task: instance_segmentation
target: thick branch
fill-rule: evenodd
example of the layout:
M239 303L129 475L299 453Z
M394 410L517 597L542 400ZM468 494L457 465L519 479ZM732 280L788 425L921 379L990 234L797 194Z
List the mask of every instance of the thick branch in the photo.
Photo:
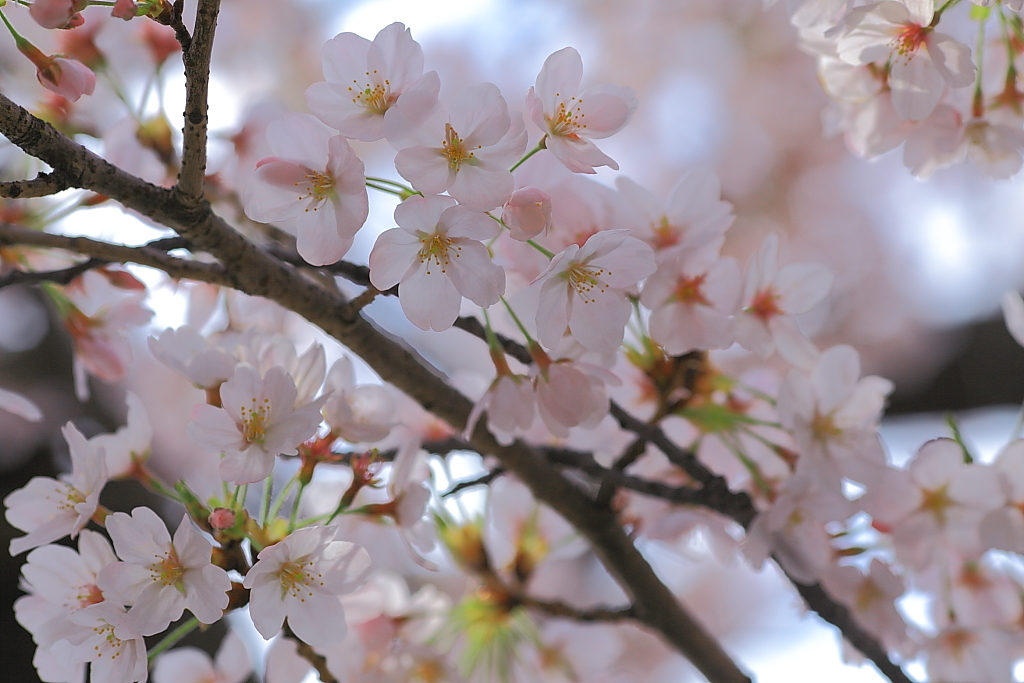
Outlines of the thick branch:
M186 76L186 99L184 117L182 160L176 188L187 202L196 202L202 197L206 166L208 111L208 91L213 42L221 0L200 0L197 10L196 24L191 41L183 56Z
M298 276L296 272L243 238L211 211L208 202L186 203L170 191L158 188L120 170L74 143L0 94L0 129L13 143L55 168L66 169L75 184L97 191L179 232L196 247L208 251L230 267L224 272L232 287L249 294L266 297L308 319L365 360L382 378L409 394L425 408L460 429L471 412L472 403L414 355L351 310L347 303L317 284ZM664 638L692 661L709 680L718 683L746 683L750 680L732 661L717 642L690 616L633 544L610 511L598 507L531 448L521 442L502 448L480 422L470 441L480 454L493 454L536 494L579 530L632 600L638 620L661 633Z
M59 173L53 172L51 173L39 173L34 179L17 181L0 182L0 197L12 199L42 197L52 195L67 189L69 185Z
M51 234L0 223L0 244L57 248L90 257L90 261L63 270L50 273L26 273L15 271L0 279L0 287L20 282L44 280L59 282L69 275L68 281L81 272L108 263L134 263L159 269L174 277L230 286L230 281L223 267L218 264L212 264L170 256L165 249L181 246L175 241L168 244L154 244L135 247L108 243L89 238Z

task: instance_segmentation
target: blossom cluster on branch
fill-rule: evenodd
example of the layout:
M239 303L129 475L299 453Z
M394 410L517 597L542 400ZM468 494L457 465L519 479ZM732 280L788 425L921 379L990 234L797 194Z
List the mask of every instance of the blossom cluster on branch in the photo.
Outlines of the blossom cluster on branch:
M605 680L642 677L628 651L639 624L690 660L708 681L736 683L751 679L677 598L640 549L653 540L676 551L701 536L717 561L776 562L807 602L894 683L910 680L900 666L922 661L931 681L1009 682L1024 643L1024 581L1005 557L1024 552L1024 440L1010 440L993 463L980 462L958 435L926 442L906 467L890 463L877 430L892 382L862 373L858 351L845 343L819 349L797 320L827 299L834 276L821 264L787 262L779 235L771 234L745 265L721 253L735 216L711 170L692 168L664 199L623 175L611 187L586 177L618 165L598 143L626 126L639 102L631 88L607 84L584 88L583 59L571 46L548 55L527 93L508 98L492 83L468 85L446 100L409 28L394 22L371 39L343 32L322 47L323 79L305 92L309 113L251 114L215 171L208 169L207 94L219 1L201 0L187 22L182 1L115 2L112 18L82 15L89 2L35 0L28 13L82 59L44 54L16 30L0 0L0 16L54 98L37 116L0 94L0 132L15 145L51 172L0 184L2 284L36 282L71 338L77 394L87 397L91 381L120 382L140 351L175 371L198 399L173 431L194 458L169 470L160 460L151 416L166 412L129 392L126 426L88 439L70 422L63 429L73 470L60 478L37 477L4 499L7 521L25 534L11 541L10 553L27 555L16 616L38 645L33 662L47 683L121 683L163 681L242 680L249 673L240 639L229 635L216 661L174 644L191 629L243 612L269 645L264 676L269 683L300 681L312 670L324 681ZM804 39L844 85L868 78L875 89L839 99L846 131L859 141L899 128L886 142L930 141L917 171L955 159L934 150L980 143L970 128L991 127L980 85L973 120L955 132L939 119L960 121L944 92L974 82L969 50L933 28L953 3L886 1L867 5L807 0L789 4ZM136 113L98 133L75 116L75 102L94 91L97 74L118 90L90 26L125 19L149 50L157 77L180 46L186 74L185 116L180 141L163 112L148 120ZM62 215L112 201L175 233L132 247L49 231L63 191ZM150 328L152 288L126 263L148 266L183 284L187 323L153 332L144 348L130 344L134 331ZM185 509L173 533L150 507L113 511L98 502L107 481L130 477ZM364 264L344 260L368 230L372 192L394 198L393 226L377 235ZM380 300L395 296L406 321L444 346L419 354L377 326L397 325ZM925 595L932 627L907 622L895 603L910 591ZM0 406L30 420L43 413L23 396L0 390ZM1024 302L1010 294L1004 306L1010 331L1024 344ZM364 157L393 152L395 177L367 176ZM597 560L595 586L559 576L559 568ZM1001 4L974 17L1000 16L1008 45L1020 19ZM456 482L452 468L476 455L475 477ZM356 356L382 381L358 383ZM167 633L151 650L144 639Z

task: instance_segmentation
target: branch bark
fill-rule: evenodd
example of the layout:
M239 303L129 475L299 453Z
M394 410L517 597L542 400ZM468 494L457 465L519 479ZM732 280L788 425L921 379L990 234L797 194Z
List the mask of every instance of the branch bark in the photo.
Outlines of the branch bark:
M186 79L186 99L184 117L182 157L176 188L186 202L196 202L202 197L207 159L208 93L211 60L214 38L221 0L200 0L197 10L196 24L190 43L183 55Z

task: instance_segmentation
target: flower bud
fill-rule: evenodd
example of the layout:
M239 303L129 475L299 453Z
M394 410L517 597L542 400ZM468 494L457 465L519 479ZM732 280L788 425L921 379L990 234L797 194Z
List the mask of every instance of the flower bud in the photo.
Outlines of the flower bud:
M510 229L510 236L519 241L526 241L547 230L550 226L552 206L550 195L535 187L526 187L515 191L503 208L502 215L502 220Z
M210 514L208 519L210 526L214 529L227 529L233 527L236 521L236 515L233 510L226 508L215 508Z

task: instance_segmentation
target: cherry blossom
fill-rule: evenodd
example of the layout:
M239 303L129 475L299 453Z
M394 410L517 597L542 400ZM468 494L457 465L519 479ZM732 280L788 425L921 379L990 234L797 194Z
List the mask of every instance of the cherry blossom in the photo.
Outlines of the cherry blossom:
M537 330L540 341L551 348L558 345L567 329L583 347L601 354L614 353L621 343L625 326L630 314L630 305L624 290L655 272L656 266L651 247L622 230L610 230L593 235L582 247L571 245L552 259L548 267L532 284L540 289L540 304L537 314Z
M800 367L809 367L817 357L817 351L800 331L794 315L809 311L826 296L833 280L831 272L824 266L817 264L791 264L780 269L777 264L778 236L773 233L765 240L760 251L750 259L747 270L740 312L735 317L733 332L738 343L765 359L778 348L780 355L790 362Z
M11 391L0 388L0 408L27 420L36 422L42 419L42 412L36 404L22 395Z
M379 441L387 437L395 423L395 406L390 394L381 384L356 385L354 368L351 359L344 355L334 363L327 375L325 388L330 394L325 403L323 413L326 421L336 435L352 443L370 443Z
M86 0L35 0L29 7L29 14L39 25L49 29L69 29L84 24L84 19L80 13L88 4Z
M279 542L260 551L257 561L246 575L243 585L251 590L249 610L257 630L266 638L276 635L286 617L290 627L297 637L315 647L330 645L343 639L347 630L344 612L336 597L353 591L366 581L370 565L369 556L362 548L351 543L334 540L337 528L320 526L299 529Z
M143 635L152 635L161 632L187 609L202 623L210 624L220 619L228 603L229 578L224 570L210 563L212 546L193 526L185 514L172 540L163 522L149 507L136 507L130 516L117 511L107 518L106 526L121 561L108 566L99 575L98 583L106 595L132 606L125 624Z
M406 200L395 209L395 220L399 227L381 233L369 257L370 281L381 291L398 284L401 306L409 320L422 329L440 331L450 328L458 316L463 295L480 306L487 307L497 302L505 289L504 269L492 262L486 248L480 241L496 237L500 226L485 214L456 204L454 199L442 196L414 197Z
M392 109L407 91L421 91L436 99L440 84L435 72L423 73L423 52L404 25L396 22L382 29L372 42L353 33L340 33L323 46L323 69L326 82L314 83L306 92L306 100L311 112L346 137L367 141L379 140L385 136L385 122L390 116Z
M429 195L447 192L465 206L483 211L487 211L505 203L512 194L514 182L509 167L521 157L527 144L527 135L520 114L510 115L505 101L495 85L486 83L462 90L454 99L448 117L436 102L425 114L408 110L432 104L417 102L425 97L423 91L412 94L401 104L395 107L396 126L406 129L406 134L389 136L389 140L399 151L395 158L395 168L418 191ZM414 116L424 118L420 123L414 120Z
M153 683L241 683L247 679L252 671L252 667L242 640L235 630L231 630L223 640L214 660L205 652L193 647L183 647L161 654L155 659L152 673Z
M551 226L552 206L552 198L548 193L536 187L529 186L515 190L502 209L502 221L510 230L510 236L514 239L520 241L526 241L535 237L548 230Z
M58 480L47 477L33 477L24 487L13 492L4 499L5 517L12 526L28 533L24 536L10 540L10 553L14 555L52 542L69 535L74 539L96 511L100 493L108 478L104 453L101 448L89 442L70 421L61 430L69 448L72 468L70 475L65 475Z
M68 640L75 647L69 651L76 659L90 661L90 682L95 683L116 683L145 682L148 677L148 665L144 638L141 634L127 626L128 613L120 606L107 600L84 608L73 613L70 618L76 624L85 628L75 632Z
M233 355L213 345L192 326L186 325L176 329L167 328L157 337L148 337L148 348L156 359L185 376L196 386L203 389L215 389L232 376L237 360Z
M533 424L536 414L535 399L533 386L528 376L500 373L491 384L474 406L463 434L464 438L469 439L482 413L486 411L488 429L500 443L506 445L512 443L515 435L525 432Z
M595 173L595 167L607 166L618 171L617 163L602 152L591 140L610 136L622 129L629 120L638 103L635 92L632 88L608 84L592 87L577 96L583 73L582 59L575 49L568 47L551 54L545 61L534 85L527 92L526 101L533 122L546 133L544 143L557 159L570 170L577 173Z
M842 22L846 30L839 38L837 49L840 58L854 65L886 61L890 67L888 81L892 94L894 107L903 119L922 120L932 112L941 97L946 84L956 87L964 87L973 83L975 68L971 60L971 49L947 35L935 31L931 25L935 10L934 0L884 0L851 11Z
M299 444L314 435L321 421L319 409L322 399L297 409L294 404L297 392L292 378L279 367L272 367L262 378L255 368L247 364L239 364L232 378L221 386L220 393L223 409L207 405L196 406L188 430L189 436L198 444L224 454L219 468L223 480L241 484L261 481L269 475L278 454L295 455Z
M137 463L146 460L149 454L153 432L145 406L136 394L129 391L125 396L127 407L126 425L111 434L101 434L91 438L90 443L105 453L106 465L109 479L115 479L126 476L130 473Z
M288 113L282 120L270 124L267 131L268 140L275 155L258 161L256 177L260 183L248 189L244 199L246 214L254 220L262 222L294 221L299 254L312 265L323 265L336 262L348 251L356 233L367 219L368 205L363 164L344 137L336 135L312 116Z
M569 436L569 428L578 426L593 427L604 418L609 409L608 384L615 385L620 382L616 376L599 366L566 358L550 359L545 354L531 369L538 411L544 423L552 434L561 437Z

